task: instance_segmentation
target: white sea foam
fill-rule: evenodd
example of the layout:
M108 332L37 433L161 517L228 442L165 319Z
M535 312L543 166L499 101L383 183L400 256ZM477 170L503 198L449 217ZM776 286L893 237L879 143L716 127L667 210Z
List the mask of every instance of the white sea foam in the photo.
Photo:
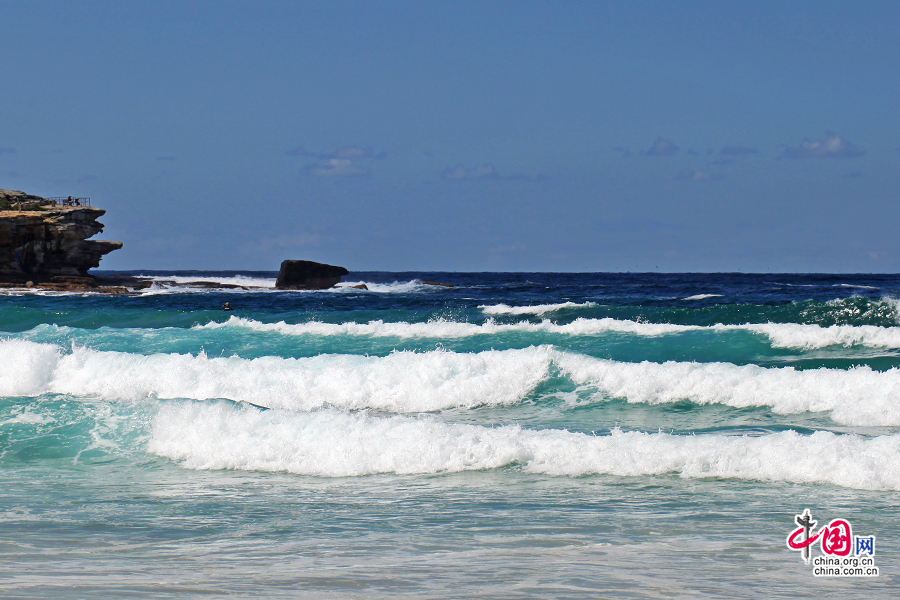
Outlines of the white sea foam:
M894 327L835 325L825 327L809 324L784 324L768 323L766 324L750 324L737 327L767 336L774 347L806 349L817 349L832 346L861 346L877 348L900 348L900 327Z
M481 335L522 332L531 333L543 332L570 335L590 335L612 332L650 336L694 330L708 329L704 327L666 324L638 323L633 321L608 318L598 319L579 318L569 324L557 324L545 319L540 323L522 322L510 324L498 323L490 319L482 324L468 323L438 319L423 323L371 321L367 323L348 322L337 324L314 321L297 324L288 324L284 322L268 323L233 316L223 323L212 322L195 327L201 329L207 328L238 327L261 332L275 332L287 335L302 335L327 336L348 335L378 337L421 338L460 338Z
M209 276L205 275L187 276L165 275L155 275L148 278L158 285L163 282L173 282L175 286L180 289L185 284L192 282L201 282L261 288L274 288L275 284L275 278L267 278L251 277L242 275L226 276Z
M240 275L219 277L211 276L151 276L153 283L151 287L138 292L143 295L151 295L181 293L207 293L211 291L221 291L221 289L201 287L192 287L186 284L198 282L235 285L247 287L253 292L258 293L262 291L277 291L275 288L276 278L254 278ZM298 293L359 293L360 290L351 288L355 285L365 284L370 292L387 294L398 293L406 293L434 289L433 286L427 285L418 280L412 280L403 282L397 281L390 283L376 283L364 281L347 281L340 283L334 287L322 290L291 290ZM230 292L239 293L245 291L238 288L225 288Z
M52 344L41 344L23 340L9 339L0 342L0 396L31 396L38 395L46 391L49 383L53 378L63 353L62 348Z
M548 333L564 335L597 335L607 333L622 333L650 337L694 331L722 332L727 331L747 331L768 337L773 346L808 350L836 346L862 346L878 348L900 348L900 327L834 325L829 327L805 324L777 323L703 326L637 322L610 318L592 319L578 318L567 324L558 324L546 319L539 323L524 322L504 324L489 320L482 324L477 324L443 320L435 320L423 323L371 321L367 323L350 322L335 324L313 321L299 324L267 323L233 316L223 323L212 322L195 328L239 327L261 332L275 332L286 335L335 336L342 335L353 336L450 339L502 333Z
M831 287L854 288L863 289L876 290L880 289L879 287L862 285L846 284L835 284Z
M35 396L47 392L135 401L146 397L206 399L223 398L265 406L305 411L328 405L346 409L375 408L405 413L453 408L517 403L548 375L553 350L547 347L462 354L444 351L396 352L384 357L349 355L324 355L298 359L271 357L249 359L170 354L143 355L75 348L67 355L59 346L15 340L0 342L0 396Z
M591 302L580 303L568 302L563 303L538 305L528 306L509 306L505 304L500 304L488 306L483 305L478 307L482 310L484 314L493 315L509 314L514 315L532 314L537 315L543 315L543 314L569 308L579 308L594 307L598 304Z
M806 437L790 431L755 437L734 437L715 435L690 436L613 431L611 435L596 436L557 430L528 430L515 426L489 428L475 425L449 424L433 417L381 417L330 410L302 413L279 410L266 411L223 403L170 402L161 406L153 421L148 450L194 469L231 469L293 472L299 474L336 477L389 473L410 474L492 469L513 465L534 473L576 476L595 474L626 476L677 474L686 478L715 478L833 484L851 488L878 490L900 490L900 435L871 438L818 432Z
M722 294L700 294L687 297L683 300L699 300L711 298L716 297L722 297Z
M845 370L821 368L801 371L791 367L765 368L754 365L740 366L728 363L667 362L622 363L560 352L554 359L560 370L577 384L594 389L605 398L623 398L630 402L656 404L688 400L700 404L720 404L735 407L768 406L778 415L828 411L833 421L848 425L873 426L900 426L900 370L874 371L866 365Z
M355 285L365 284L369 292L388 294L397 293L408 293L430 289L435 289L434 286L427 285L418 280L415 280L403 282L397 281L390 283L375 283L360 280L343 282L332 288L322 291L331 292L359 292L360 290L351 288Z
M16 415L13 417L4 421L0 421L0 425L13 424L44 424L51 423L57 420L51 416L38 414L29 411L25 411Z
M170 354L143 355L76 348L66 354L59 346L15 340L0 341L0 362L6 366L0 375L0 396L36 396L46 392L134 401L147 397L205 399L226 398L267 407L306 411L326 406L348 409L376 408L401 413L512 404L522 401L543 381L556 373L571 380L596 402L619 398L635 403L661 404L687 400L700 404L720 404L735 407L769 407L779 415L826 411L837 424L868 426L900 426L900 369L877 372L866 366L845 370L824 368L799 371L791 367L773 368L725 363L665 362L623 363L559 351L547 346L467 354L445 351L395 352L387 356L327 355L296 359L272 357L249 359Z

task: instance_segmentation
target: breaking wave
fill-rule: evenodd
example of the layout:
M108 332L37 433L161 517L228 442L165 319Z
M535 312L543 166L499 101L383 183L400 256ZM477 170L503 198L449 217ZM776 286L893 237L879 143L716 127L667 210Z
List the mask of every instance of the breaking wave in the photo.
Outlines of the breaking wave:
M700 300L707 299L715 297L722 297L722 294L699 294L684 298L684 300Z
M282 322L268 323L233 316L223 323L213 322L196 326L197 329L213 329L225 327L243 328L261 332L274 332L287 335L337 336L341 335L354 336L449 339L503 333L546 333L578 336L595 335L607 333L622 333L648 337L696 331L720 332L743 331L766 336L774 347L808 350L836 346L861 346L877 348L900 348L900 327L834 325L826 327L808 324L778 323L704 326L641 322L608 318L596 319L578 318L570 323L558 324L546 319L540 322L499 323L490 319L481 324L442 320L434 320L422 323L371 321L367 323L348 322L337 324L314 321L296 324Z
M559 430L530 430L515 426L494 427L446 423L432 417L383 417L329 410L306 413L268 411L225 403L171 402L161 407L153 421L148 450L193 469L228 469L278 471L329 477L361 476L383 473L409 474L459 472L515 466L529 472L561 476L605 475L624 476L676 474L684 478L731 478L751 480L833 484L850 488L900 491L900 434L870 438L821 432L806 436L789 431L756 437L735 437L715 435L688 436L615 430L609 435L596 436Z
M17 340L0 341L0 363L6 366L0 374L0 396L35 396L46 393L136 401L147 397L205 399L225 398L267 407L306 411L328 405L346 409L376 408L401 412L431 411L449 408L517 403L547 376L552 350L548 347L463 354L441 351L422 352L395 352L383 358L354 355L323 355L300 359L272 357L249 359L183 354L160 354L144 355L93 350L77 346L67 355L60 346Z
M875 371L864 365L846 370L822 368L798 371L792 367L768 368L727 363L665 362L618 362L557 350L550 346L473 353L396 351L385 357L335 354L303 358L264 357L251 359L184 354L135 354L74 347L68 354L61 346L17 340L0 341L0 396L35 396L46 393L131 401L147 398L231 399L267 407L306 411L329 406L349 410L371 408L403 413L520 403L549 377L563 377L579 388L579 395L593 404L619 398L634 403L661 404L687 400L700 405L719 404L734 407L770 407L776 413L828 412L832 420L843 425L900 426L900 370Z
M542 315L546 313L571 308L579 308L594 307L598 304L591 302L580 303L568 302L563 303L535 305L531 306L509 306L505 304L500 304L488 306L479 306L483 313L489 315L499 315L503 314L520 315L527 314Z

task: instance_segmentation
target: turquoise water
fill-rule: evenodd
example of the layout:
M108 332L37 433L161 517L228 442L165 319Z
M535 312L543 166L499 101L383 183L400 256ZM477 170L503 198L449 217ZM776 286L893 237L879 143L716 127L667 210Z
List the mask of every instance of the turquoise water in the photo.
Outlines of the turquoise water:
M0 594L12 598L174 598L208 596L331 598L588 597L666 598L693 597L761 598L860 594L887 597L895 585L897 500L900 489L900 276L758 275L351 273L346 283L366 282L371 291L277 292L272 273L153 273L159 282L205 279L261 286L247 291L204 291L163 283L127 298L34 293L0 296ZM848 519L857 535L875 535L879 577L818 578L784 542L805 507L821 522ZM452 289L422 285L428 279L456 283ZM218 310L228 300L236 311Z

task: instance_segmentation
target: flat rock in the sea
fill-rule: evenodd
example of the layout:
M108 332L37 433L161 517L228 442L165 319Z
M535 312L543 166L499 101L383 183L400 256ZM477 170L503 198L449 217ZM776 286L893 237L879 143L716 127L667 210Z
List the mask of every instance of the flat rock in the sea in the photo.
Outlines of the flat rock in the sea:
M284 260L281 265L275 287L279 289L292 290L315 290L331 288L341 281L342 276L349 274L347 268L303 260Z
M451 288L456 286L454 285L455 284L435 282L437 281L424 280L424 281L420 282L425 285L444 287L446 287Z

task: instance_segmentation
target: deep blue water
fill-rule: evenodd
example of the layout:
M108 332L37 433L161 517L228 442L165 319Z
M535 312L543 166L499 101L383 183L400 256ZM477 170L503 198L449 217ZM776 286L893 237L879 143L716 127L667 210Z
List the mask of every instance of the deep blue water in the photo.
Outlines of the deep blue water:
M0 299L0 596L13 598L253 596L329 598L590 597L796 597L798 590L828 598L862 593L887 598L895 583L897 503L900 475L900 275L431 273L351 273L342 285L366 282L369 291L341 288L318 292L274 291L275 272L222 272L144 272L158 283L127 297L13 291ZM804 507L821 523L846 518L856 535L875 535L879 578L818 578L784 542ZM197 290L183 284L198 279L245 285L247 290ZM453 288L424 285L425 280L453 283Z

